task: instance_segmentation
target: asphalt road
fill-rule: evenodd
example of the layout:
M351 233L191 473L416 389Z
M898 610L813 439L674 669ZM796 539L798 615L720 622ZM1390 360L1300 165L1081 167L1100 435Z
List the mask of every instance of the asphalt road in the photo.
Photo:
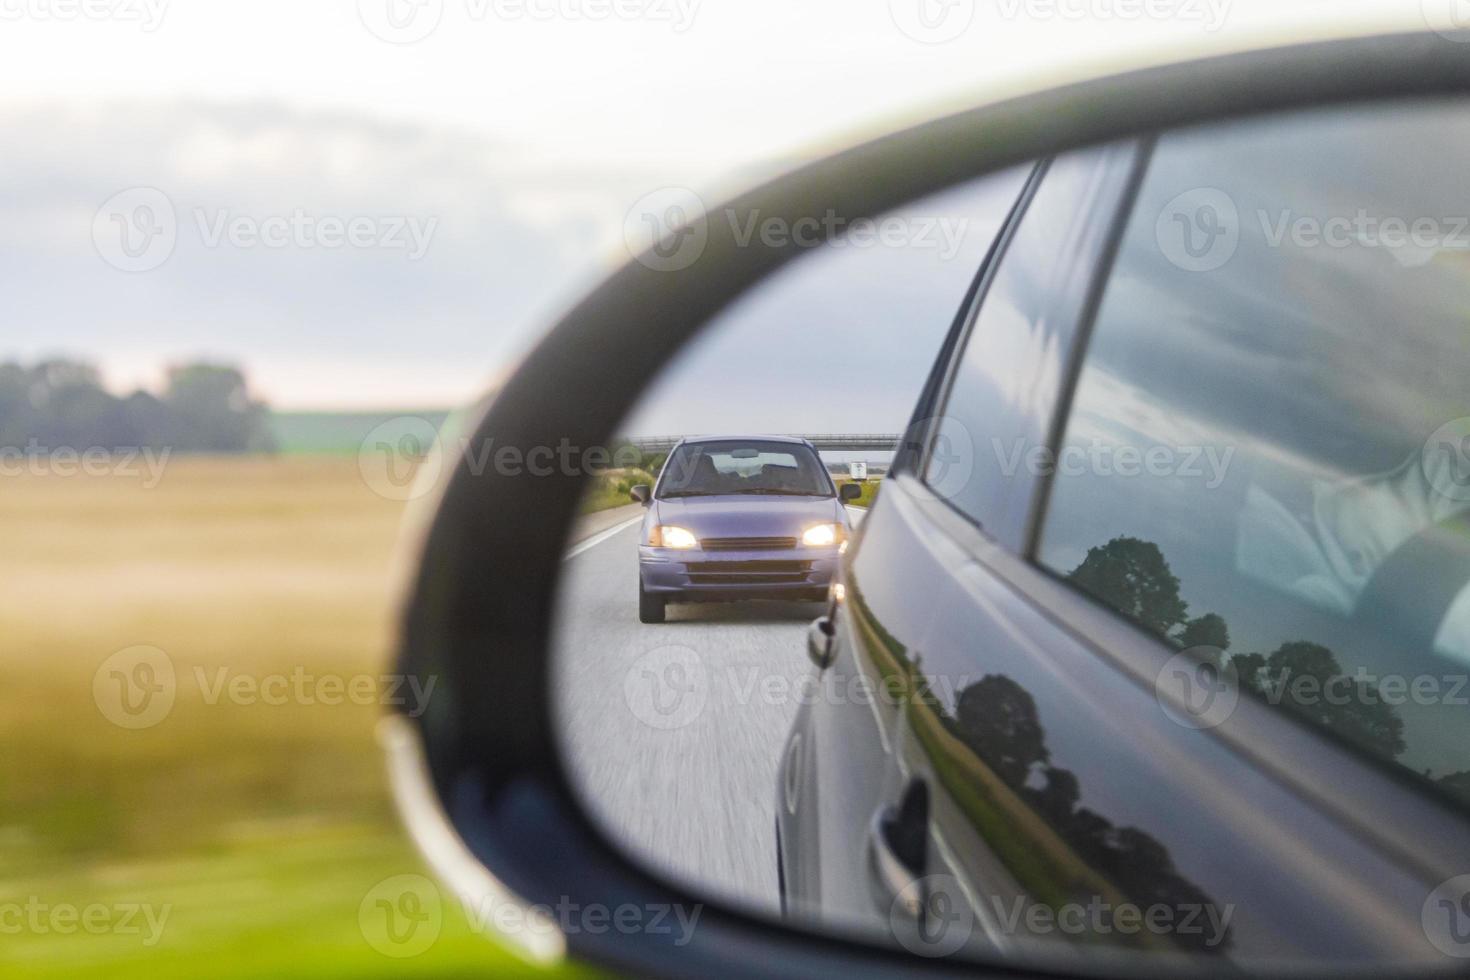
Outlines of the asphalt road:
M554 684L564 756L591 812L617 842L652 869L686 881L694 890L775 913L777 907L774 825L778 757L813 669L804 651L806 625L823 611L822 604L766 602L672 605L666 624L644 625L637 620L637 524L583 541L567 559L555 653Z

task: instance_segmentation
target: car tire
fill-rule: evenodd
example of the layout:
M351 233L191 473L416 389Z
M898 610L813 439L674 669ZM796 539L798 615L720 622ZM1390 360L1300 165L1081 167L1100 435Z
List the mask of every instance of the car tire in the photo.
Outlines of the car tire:
M646 624L657 624L665 622L666 616L666 601L663 596L647 593L640 582L638 595L639 617L640 622Z

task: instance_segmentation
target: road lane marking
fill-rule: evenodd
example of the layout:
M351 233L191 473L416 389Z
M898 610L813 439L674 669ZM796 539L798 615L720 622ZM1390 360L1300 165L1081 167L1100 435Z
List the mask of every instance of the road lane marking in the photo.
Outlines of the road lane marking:
M622 531L642 521L643 517L639 515L602 531L576 544L564 555L563 560L568 560L596 546L613 537Z

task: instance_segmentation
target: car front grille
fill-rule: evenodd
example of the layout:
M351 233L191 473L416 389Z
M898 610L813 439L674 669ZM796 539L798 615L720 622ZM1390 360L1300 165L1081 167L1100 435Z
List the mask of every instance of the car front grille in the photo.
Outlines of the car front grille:
M749 561L694 562L687 563L686 570L691 584L713 585L726 584L791 584L805 582L810 574L811 561L753 560Z
M706 538L701 540L701 547L707 551L734 551L783 550L795 548L798 540L794 537L727 537L723 538Z

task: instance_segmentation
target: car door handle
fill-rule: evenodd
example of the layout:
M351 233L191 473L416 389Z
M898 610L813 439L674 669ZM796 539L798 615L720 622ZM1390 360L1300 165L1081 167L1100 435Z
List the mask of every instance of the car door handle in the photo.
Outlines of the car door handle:
M927 902L924 885L928 831L928 788L921 780L912 780L907 786L899 805L880 808L869 822L868 841L871 886L874 898L884 914L902 914L916 921L923 915Z

